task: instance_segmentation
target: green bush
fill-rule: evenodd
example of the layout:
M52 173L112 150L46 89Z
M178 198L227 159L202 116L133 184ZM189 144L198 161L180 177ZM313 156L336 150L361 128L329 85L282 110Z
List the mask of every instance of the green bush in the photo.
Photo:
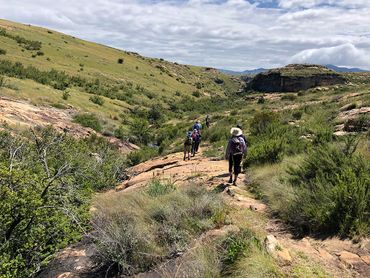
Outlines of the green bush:
M176 188L173 184L167 183L169 184L166 184L162 183L158 180L153 180L147 187L147 194L152 197L158 197L158 196L167 194L177 189Z
M31 277L51 260L54 253L72 243L80 239L82 233L87 229L91 194L93 191L115 186L120 180L120 174L123 170L123 159L120 154L101 139L91 138L84 140L78 140L47 128L25 132L19 137L15 137L5 132L0 132L0 222L0 277ZM15 154L10 158L9 153Z
M131 137L129 138L135 143L140 143L146 145L151 141L152 137L152 135L149 124L145 119L136 118L135 117L130 124L129 129Z
M300 120L302 118L303 112L301 110L297 110L298 111L294 111L292 114L293 119L298 120Z
M269 126L278 122L280 118L280 117L277 113L271 112L267 112L263 111L255 114L250 123L250 131L252 135L257 135L266 132Z
M244 161L243 166L246 168L252 165L255 165L269 163L275 163L281 161L283 157L284 151L284 142L280 139L266 139L255 144L248 148L248 152Z
M63 100L68 100L70 96L69 90L68 92L67 90L63 92L62 97Z
M139 150L134 151L129 153L127 156L127 161L129 166L133 166L150 159L158 155L158 151L156 149L149 147L144 146Z
M0 48L0 55L6 55L7 51L3 49Z
M92 96L88 99L92 102L100 106L102 106L104 103L104 99L100 96L95 95L93 96Z
M323 147L312 150L300 166L289 170L290 177L289 181L295 189L296 198L292 203L286 218L291 223L302 232L322 232L336 234L343 236L368 236L370 233L370 223L369 219L370 209L370 165L369 161L348 151L334 147Z
M96 131L99 132L103 131L102 130L102 126L99 119L98 119L96 115L92 114L78 114L73 117L73 121L85 127L91 128Z
M199 91L194 91L192 94L194 97L199 98L200 96L201 95Z

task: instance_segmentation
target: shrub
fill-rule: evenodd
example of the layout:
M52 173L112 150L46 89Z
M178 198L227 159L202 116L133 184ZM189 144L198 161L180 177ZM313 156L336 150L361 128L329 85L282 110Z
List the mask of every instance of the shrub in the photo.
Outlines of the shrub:
M60 133L48 128L24 132L21 137L16 137L4 132L0 132L0 219L2 223L0 227L0 277L31 277L49 262L55 252L80 239L81 235L88 226L89 204L92 191L116 185L119 180L119 174L123 169L123 161L118 152L110 148L105 141L89 140L79 140ZM89 153L94 153L100 156L99 161L94 157ZM15 153L14 157L9 158L9 153Z
M273 112L268 112L262 111L264 112L259 112L255 114L250 123L250 130L252 134L253 135L257 135L263 133L267 130L268 126L275 123L279 121L279 115Z
M62 97L63 100L68 100L70 96L69 90L68 92L67 90L63 92Z
M177 189L176 188L173 184L168 183L168 184L161 183L159 180L153 180L147 187L146 191L148 195L152 197L156 197L167 194Z
M44 54L45 53L41 51L37 51L36 54L38 56L43 56Z
M244 167L248 167L252 165L255 165L269 163L275 163L281 161L283 157L284 151L284 142L280 139L266 139L256 144L252 145L248 150L248 154L247 154L243 164Z
M105 101L104 100L101 96L93 95L95 96L92 96L88 99L92 102L100 106L102 106L103 105Z
M148 144L152 138L152 135L150 130L149 123L144 119L136 118L131 121L129 128L130 134L131 135L130 139L136 142L144 144Z
M91 128L96 131L99 132L101 132L102 128L102 126L99 119L98 119L96 115L92 114L78 114L74 116L73 120L75 123L79 123L81 125L85 127Z
M293 94L284 94L281 98L281 100L285 100L292 101L296 100L297 96Z
M293 119L298 120L300 120L302 118L303 112L299 110L295 111L292 113L292 115Z
M148 116L147 117L150 123L154 124L155 123L157 124L161 122L161 121L164 117L164 111L165 111L162 106L158 103L159 104L153 105L151 106L148 112Z
M114 130L114 136L122 140L128 139L126 138L128 137L126 132L123 127L124 126L122 126L118 127L118 128Z
M200 96L201 95L199 91L194 91L192 94L194 97L199 98Z
M5 86L5 78L2 76L0 76L0 88Z
M6 55L7 51L3 49L0 48L0 55Z
M51 106L58 109L66 109L69 108L62 103L52 103Z
M122 58L120 58L117 60L118 64L123 64L124 63L124 59Z
M370 163L363 158L347 151L332 146L330 147L321 147L311 151L307 157L300 166L289 170L290 177L289 181L295 189L296 198L292 202L289 212L286 216L287 220L293 224L302 232L323 232L337 234L344 236L354 236L358 235L367 236L370 234L370 225L369 221L370 205Z
M352 119L348 119L345 123L344 126L344 130L348 132L360 132L368 130L370 127L370 116L369 116L365 114Z
M262 96L258 98L257 103L258 104L264 104L266 101L264 97Z
M156 149L148 147L143 147L139 150L133 151L128 154L127 157L127 162L129 166L134 166L140 163L148 160L158 155L158 151Z
M225 205L219 196L200 187L194 187L176 190L172 185L162 185L154 180L147 189L140 192L133 192L124 196L118 194L108 199L103 196L97 199L94 206L97 210L93 216L92 223L94 230L92 235L96 242L96 246L100 253L100 258L105 265L116 267L123 275L133 275L139 272L148 270L169 256L184 249L190 240L204 231L215 227L212 217L217 212L224 209ZM109 276L115 276L111 272Z

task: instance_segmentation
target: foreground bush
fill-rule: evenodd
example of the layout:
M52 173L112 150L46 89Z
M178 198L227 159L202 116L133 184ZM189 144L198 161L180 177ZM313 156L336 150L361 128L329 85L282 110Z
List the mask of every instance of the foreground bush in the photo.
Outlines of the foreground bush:
M78 240L88 225L88 217L89 201L92 191L114 186L120 180L120 174L123 169L123 161L118 152L111 148L102 139L92 138L85 140L77 140L63 134L59 134L50 129L42 129L24 133L22 138L15 137L5 132L0 132L0 219L1 223L0 230L0 277L30 277L36 273L49 262L53 254L70 243Z
M114 267L124 274L129 275L148 270L153 266L169 256L183 250L191 239L204 231L221 224L224 219L220 214L224 209L224 204L219 196L200 187L193 187L177 190L171 185L165 185L154 181L147 189L140 192L113 195L108 198L102 197L96 200L96 205L97 210L93 218L94 231L92 235L96 242L97 247L100 253L100 260L108 267Z
M311 152L299 167L290 170L290 183L296 188L295 193L295 198L292 203L287 216L287 219L302 232L324 232L337 234L344 236L369 235L370 231L369 214L370 216L370 163L363 158L345 150L332 147L321 147Z

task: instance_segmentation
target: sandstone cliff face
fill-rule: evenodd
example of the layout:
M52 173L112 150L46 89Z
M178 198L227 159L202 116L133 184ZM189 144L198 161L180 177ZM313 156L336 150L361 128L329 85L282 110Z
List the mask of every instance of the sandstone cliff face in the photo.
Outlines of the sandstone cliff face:
M248 84L247 88L253 90L265 92L294 92L320 86L328 86L338 84L342 84L346 82L346 79L341 75L325 67L317 65L289 65L283 68L274 69L267 72L256 75Z

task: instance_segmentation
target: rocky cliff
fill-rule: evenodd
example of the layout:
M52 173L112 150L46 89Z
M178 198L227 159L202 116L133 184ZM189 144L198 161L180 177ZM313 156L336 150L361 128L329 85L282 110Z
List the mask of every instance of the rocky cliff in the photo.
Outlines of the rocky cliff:
M282 68L273 69L255 76L248 84L247 89L265 92L294 92L320 86L328 86L338 84L342 84L346 82L346 79L341 75L323 66L318 65L298 64L292 64Z

